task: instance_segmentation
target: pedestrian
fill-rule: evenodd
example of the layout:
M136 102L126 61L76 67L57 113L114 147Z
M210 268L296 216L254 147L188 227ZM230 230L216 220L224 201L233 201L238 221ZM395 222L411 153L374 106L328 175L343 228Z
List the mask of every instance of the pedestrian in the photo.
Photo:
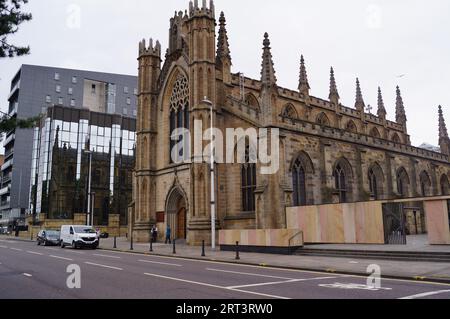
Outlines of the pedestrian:
M169 243L170 245L171 243L171 229L170 225L167 225L166 233L166 237L165 244Z
M153 229L153 242L157 243L155 242L157 242L158 234L158 229L156 225L155 225Z

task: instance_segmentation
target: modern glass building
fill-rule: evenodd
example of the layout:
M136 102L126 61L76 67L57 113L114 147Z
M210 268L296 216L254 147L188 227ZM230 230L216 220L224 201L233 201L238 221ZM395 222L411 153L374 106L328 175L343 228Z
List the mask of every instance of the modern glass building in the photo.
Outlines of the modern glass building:
M127 225L127 208L132 196L132 171L134 167L136 133L136 119L117 115L94 112L87 110L59 106L49 107L39 127L34 129L33 148L33 158L31 170L30 211L38 222L40 213L45 213L48 219L73 219L75 214L85 214L90 210L93 214L93 224L98 225L108 225L109 215L113 214L120 215L120 225ZM91 184L91 196L89 196L89 184ZM91 202L87 204L90 197Z
M11 81L11 90L8 98L9 108L9 116L24 119L47 113L47 108L55 106L64 106L78 110L87 109L93 112L135 118L137 113L137 77L133 76L31 65L23 65ZM32 162L36 162L32 152L31 142L35 133L32 129L16 129L6 134L3 144L5 148L5 162L1 168L3 175L0 182L0 225L12 227L14 225L25 225L25 215L30 206L29 197ZM65 124L65 127L61 126L61 138L74 137L72 130L77 127Z

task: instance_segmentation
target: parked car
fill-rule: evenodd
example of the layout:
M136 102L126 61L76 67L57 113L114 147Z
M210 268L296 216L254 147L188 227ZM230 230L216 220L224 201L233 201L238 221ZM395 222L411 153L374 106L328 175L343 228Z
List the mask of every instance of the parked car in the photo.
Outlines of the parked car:
M102 239L106 239L109 238L109 233L105 232L101 233L99 237Z
M75 249L80 248L86 247L96 249L99 244L99 240L95 229L91 226L67 225L61 226L60 245L62 249L66 246L70 246Z
M40 230L37 236L37 245L39 245L43 244L45 246L51 245L58 246L60 243L60 233L59 231L49 230Z

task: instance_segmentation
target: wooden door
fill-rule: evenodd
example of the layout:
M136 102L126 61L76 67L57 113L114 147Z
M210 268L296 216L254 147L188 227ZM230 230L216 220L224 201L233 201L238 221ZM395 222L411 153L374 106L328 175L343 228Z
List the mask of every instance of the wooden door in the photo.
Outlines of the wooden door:
M177 239L186 239L186 210L187 209L183 208L178 212L177 232Z

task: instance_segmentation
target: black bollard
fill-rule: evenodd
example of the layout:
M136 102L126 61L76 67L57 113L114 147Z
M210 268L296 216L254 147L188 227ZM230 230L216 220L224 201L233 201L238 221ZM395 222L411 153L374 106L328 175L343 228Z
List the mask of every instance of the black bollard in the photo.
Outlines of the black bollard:
M236 258L234 259L239 260L240 260L239 249L239 243L237 240L236 245Z
M202 255L200 256L205 257L206 256L205 251L205 242L203 239L202 244Z
M117 239L115 235L114 238L114 247L112 248L117 249Z
M130 250L133 251L134 250L133 243L133 235L131 235L130 242Z
M176 254L176 241L174 238L173 243L173 254Z
M150 252L153 252L153 238L151 238L150 243Z

